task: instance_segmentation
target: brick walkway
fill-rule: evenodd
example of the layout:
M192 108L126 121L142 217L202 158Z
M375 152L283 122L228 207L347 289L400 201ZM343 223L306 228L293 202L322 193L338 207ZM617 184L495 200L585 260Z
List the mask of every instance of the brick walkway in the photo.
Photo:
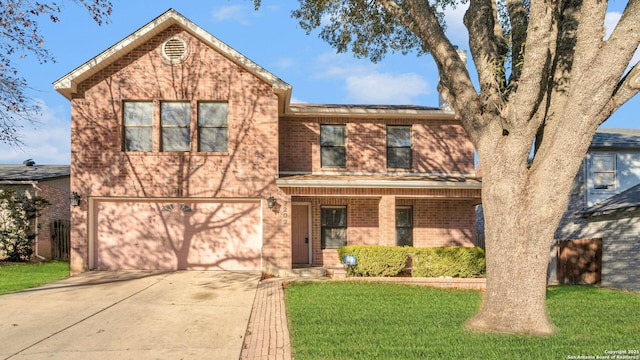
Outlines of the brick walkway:
M279 278L273 278L260 281L256 294L241 353L240 360L292 360L290 337L284 297L283 281L314 281L310 279L291 278L287 279ZM484 290L486 283L486 279L430 278L379 278L356 277L348 279L354 281L372 281L402 283L433 287ZM321 279L313 279L317 282Z
M256 360L260 359L271 360L292 360L289 332L284 299L284 291L282 286L283 280L278 278L264 280L259 283L240 358L242 360Z

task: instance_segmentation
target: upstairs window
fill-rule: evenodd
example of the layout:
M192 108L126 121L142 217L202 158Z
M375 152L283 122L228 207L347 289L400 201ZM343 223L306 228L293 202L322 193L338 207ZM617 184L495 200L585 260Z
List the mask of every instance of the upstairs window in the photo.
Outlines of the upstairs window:
M347 207L323 207L321 210L321 245L322 249L329 249L338 248L347 244Z
M321 162L321 167L346 168L346 132L345 125L321 125L320 130Z
M593 190L616 190L616 154L591 154L592 170Z
M153 140L153 102L139 102L127 101L123 103L123 125L124 123L123 148L124 151L137 152L152 151Z
M221 102L202 102L198 104L198 122L199 144L199 151L206 152L226 152L228 149L228 122L227 118L228 104Z
M411 138L411 126L387 126L387 168L397 168L410 169L412 168L411 147L412 143Z
M190 102L162 102L161 107L162 147L162 151L190 151Z

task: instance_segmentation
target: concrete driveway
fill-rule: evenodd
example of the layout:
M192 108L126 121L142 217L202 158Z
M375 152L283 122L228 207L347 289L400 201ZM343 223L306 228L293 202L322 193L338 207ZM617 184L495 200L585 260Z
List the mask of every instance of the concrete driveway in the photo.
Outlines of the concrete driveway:
M170 359L239 359L260 276L258 272L199 271L161 272L132 271L128 272L89 272L42 287L0 296L0 359Z

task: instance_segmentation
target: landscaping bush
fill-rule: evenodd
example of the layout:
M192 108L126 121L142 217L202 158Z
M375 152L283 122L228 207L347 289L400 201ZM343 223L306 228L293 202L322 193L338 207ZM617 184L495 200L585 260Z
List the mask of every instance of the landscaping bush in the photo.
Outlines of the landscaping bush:
M485 254L483 249L478 247L441 247L437 248L411 248L412 268L412 277L445 277L468 278L478 278L485 277L486 269Z
M12 262L25 262L30 260L33 252L33 242L36 236L36 229L33 225L33 220L38 217L41 211L50 204L47 200L39 196L28 196L25 192L20 192L10 188L0 188L0 254L6 256L6 260Z
M341 261L348 255L356 257L357 265L348 267L348 275L357 276L386 277L396 276L406 267L409 247L374 246L358 245L351 245L338 248L338 255Z

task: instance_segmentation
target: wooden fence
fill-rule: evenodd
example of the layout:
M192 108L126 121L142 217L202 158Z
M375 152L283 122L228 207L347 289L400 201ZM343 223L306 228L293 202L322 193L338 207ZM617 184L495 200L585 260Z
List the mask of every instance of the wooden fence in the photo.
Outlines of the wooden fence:
M558 244L558 255L557 270L558 280L560 284L599 284L601 280L602 254L602 239L597 238L595 239L585 239L566 241L560 241Z
M52 245L51 249L52 259L65 260L69 260L70 238L70 221L66 220L56 220L49 224L51 227Z

